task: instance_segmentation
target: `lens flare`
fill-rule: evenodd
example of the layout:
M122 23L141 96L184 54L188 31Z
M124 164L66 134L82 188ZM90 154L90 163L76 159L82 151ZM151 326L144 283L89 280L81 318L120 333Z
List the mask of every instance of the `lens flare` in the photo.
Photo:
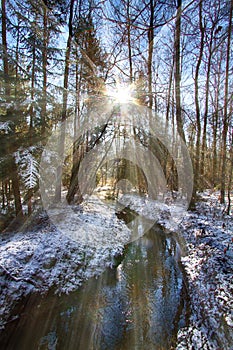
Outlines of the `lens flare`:
M121 83L117 83L115 88L109 87L107 90L107 91L106 95L113 99L114 99L115 102L122 104L136 101L134 97L133 96L133 85L126 85Z

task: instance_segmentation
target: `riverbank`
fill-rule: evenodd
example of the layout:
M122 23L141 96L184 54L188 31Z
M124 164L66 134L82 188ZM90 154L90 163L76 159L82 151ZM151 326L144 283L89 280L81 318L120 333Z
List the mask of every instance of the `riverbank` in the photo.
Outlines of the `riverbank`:
M62 207L53 208L53 214L60 219L62 224L57 228L43 211L37 218L37 227L29 232L7 233L0 234L0 288L1 292L0 299L0 329L4 328L5 323L10 321L18 315L11 315L11 311L18 301L31 293L37 293L44 294L49 290L53 289L57 294L68 293L77 289L88 279L94 276L98 276L108 267L114 266L115 262L123 253L124 247L129 239L130 231L122 220L118 220L114 210L103 204L97 197L93 197L78 207L74 207L67 214Z
M99 276L106 268L115 264L115 259L123 253L124 247L130 239L130 231L124 223L115 216L116 209L105 204L96 197L92 197L80 206L71 208L68 213L64 212L62 207L54 207L51 213L52 221L44 213L40 214L35 229L29 232L5 233L0 236L0 284L1 294L0 298L1 328L8 322L19 316L11 314L12 309L16 303L24 297L35 292L43 294L52 289L58 294L69 293L80 287L84 281L94 276ZM218 202L218 193L211 193L207 191L202 194L194 212L187 212L167 201L167 204L134 195L125 195L122 199L122 204L134 210L140 215L158 223L166 230L174 229L181 249L181 254L179 258L185 270L191 310L190 322L189 327L179 329L176 350L220 349L231 349L233 342L233 319L232 315L233 303L232 297L233 287L232 283L233 249L232 239L233 225L233 218L224 213L224 207ZM57 222L60 230L51 222Z
M233 348L233 270L233 219L232 215L226 215L224 206L219 203L219 194L207 191L201 194L201 201L198 203L194 212L188 212L179 226L182 234L187 243L188 252L187 256L180 258L185 269L188 281L188 286L191 303L192 313L190 323L190 328L181 330L178 336L178 345L177 349L229 349Z
M176 350L223 349L229 349L233 348L233 287L232 279L233 273L233 215L225 215L224 206L219 203L219 193L213 193L206 191L200 195L200 202L197 203L195 211L185 212L171 204L165 204L159 205L159 201L154 201L136 196L126 196L121 199L123 203L140 214L155 220L166 229L178 231L181 244L184 238L186 248L181 257L181 262L184 267L187 279L187 288L189 293L190 299L191 314L189 327L181 329L178 334L177 345Z

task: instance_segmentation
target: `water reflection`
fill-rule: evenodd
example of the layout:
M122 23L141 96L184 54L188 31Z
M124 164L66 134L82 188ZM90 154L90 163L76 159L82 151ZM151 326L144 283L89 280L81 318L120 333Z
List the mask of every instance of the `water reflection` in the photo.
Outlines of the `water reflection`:
M9 325L1 338L2 349L57 349L104 350L169 349L174 344L178 328L187 324L187 302L184 296L184 287L182 273L175 258L178 249L176 240L171 236L167 235L157 228L153 228L148 234L129 245L124 259L117 269L108 270L97 279L90 280L78 291L67 296L58 297L51 294L44 298L31 296L24 305L19 320Z

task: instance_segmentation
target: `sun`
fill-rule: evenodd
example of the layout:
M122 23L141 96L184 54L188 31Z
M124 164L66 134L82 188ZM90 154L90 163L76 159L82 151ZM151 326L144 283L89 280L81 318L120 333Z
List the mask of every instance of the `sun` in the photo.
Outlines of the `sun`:
M107 93L108 96L112 98L118 103L125 104L125 103L134 102L133 92L133 88L132 85L126 85L121 83L117 83L115 88L108 88Z
M121 84L118 84L113 94L113 99L114 97L116 101L120 103L127 103L131 101L132 101L132 92L130 88L130 86L125 86Z

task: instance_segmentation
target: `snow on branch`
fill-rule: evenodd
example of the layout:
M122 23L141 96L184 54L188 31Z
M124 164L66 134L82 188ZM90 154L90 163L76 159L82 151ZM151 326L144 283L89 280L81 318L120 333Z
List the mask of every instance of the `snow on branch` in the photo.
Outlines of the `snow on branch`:
M39 164L38 162L32 153L32 149L20 149L16 154L16 161L19 167L19 171L24 184L27 189L31 189L35 187L37 185L39 177Z
M2 131L7 134L8 133L11 131L11 123L8 121L4 122L0 122L0 131Z

